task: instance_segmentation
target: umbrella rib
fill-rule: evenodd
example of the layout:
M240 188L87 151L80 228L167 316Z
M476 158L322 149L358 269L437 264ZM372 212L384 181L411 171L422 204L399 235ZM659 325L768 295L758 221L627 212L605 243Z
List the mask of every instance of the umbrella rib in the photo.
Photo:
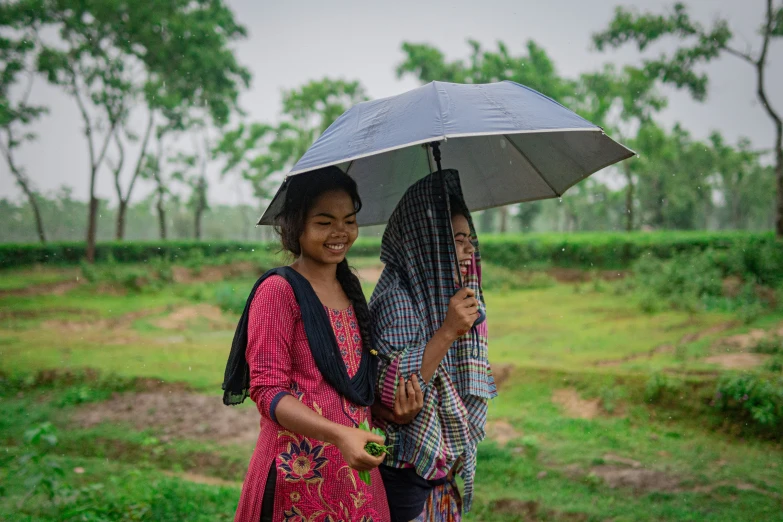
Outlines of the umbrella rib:
M508 135L503 135L506 140L510 142L512 146L528 163L535 171L540 178L552 191L556 197L560 197L563 195L557 191L542 174L536 166L527 156Z

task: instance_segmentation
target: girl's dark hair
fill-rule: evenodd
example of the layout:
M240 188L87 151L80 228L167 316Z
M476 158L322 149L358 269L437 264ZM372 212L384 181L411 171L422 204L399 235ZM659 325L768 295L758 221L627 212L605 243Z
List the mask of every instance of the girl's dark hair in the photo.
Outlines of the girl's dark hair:
M451 211L451 216L452 218L457 215L461 215L468 219L470 218L469 210L464 202L458 197L450 193L449 198L449 204Z
M348 194L357 213L361 210L362 206L356 183L352 178L336 167L330 166L312 172L290 176L284 183L286 188L283 208L275 217L276 231L280 237L282 249L297 257L302 253L299 239L304 231L307 216L316 201L322 194L332 191L343 191ZM343 290L353 305L360 331L364 348L368 350L372 349L370 313L359 279L349 266L347 260L343 259L337 266L336 276Z

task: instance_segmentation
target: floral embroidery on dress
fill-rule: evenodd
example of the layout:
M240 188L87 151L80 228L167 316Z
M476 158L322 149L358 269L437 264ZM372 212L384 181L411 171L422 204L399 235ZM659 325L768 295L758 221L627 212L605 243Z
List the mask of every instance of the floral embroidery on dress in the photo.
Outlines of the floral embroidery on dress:
M305 521L305 518L303 514L296 506L292 506L291 510L284 511L284 522L298 522Z
M279 455L279 468L285 471L285 480L291 482L303 481L307 483L315 483L324 479L320 470L328 463L328 459L323 456L324 445L320 444L316 445L311 445L307 439L303 438L299 444L292 442L288 442L288 451Z

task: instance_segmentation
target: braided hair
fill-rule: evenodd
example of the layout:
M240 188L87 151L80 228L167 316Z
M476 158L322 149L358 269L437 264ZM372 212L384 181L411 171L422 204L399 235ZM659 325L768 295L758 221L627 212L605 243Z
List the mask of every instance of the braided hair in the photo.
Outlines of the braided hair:
M336 167L330 166L311 172L292 176L285 181L286 189L283 208L275 218L275 230L280 238L283 250L297 258L301 253L299 239L304 231L307 216L315 202L323 193L331 191L344 191L350 196L357 214L362 207L356 183L352 178ZM374 354L371 332L370 312L359 280L345 258L337 266L336 277L344 292L352 304L360 331L363 347Z

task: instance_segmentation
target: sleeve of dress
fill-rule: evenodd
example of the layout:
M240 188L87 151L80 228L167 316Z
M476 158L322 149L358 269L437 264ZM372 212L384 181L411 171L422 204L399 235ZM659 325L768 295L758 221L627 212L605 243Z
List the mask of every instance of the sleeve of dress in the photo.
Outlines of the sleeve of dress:
M428 341L423 334L420 323L410 307L392 296L385 296L383 302L373 311L374 335L375 344L380 356L378 383L379 397L382 404L389 408L393 408L400 375L406 380L415 373L426 397L429 385L423 378L420 371L424 352ZM430 382L439 374L437 369Z
M256 404L262 415L276 422L275 409L281 398L291 393L291 353L294 325L301 315L292 288L285 279L279 276L270 276L258 288L250 306L248 328L248 345L246 351L246 357L250 371L250 397Z

